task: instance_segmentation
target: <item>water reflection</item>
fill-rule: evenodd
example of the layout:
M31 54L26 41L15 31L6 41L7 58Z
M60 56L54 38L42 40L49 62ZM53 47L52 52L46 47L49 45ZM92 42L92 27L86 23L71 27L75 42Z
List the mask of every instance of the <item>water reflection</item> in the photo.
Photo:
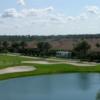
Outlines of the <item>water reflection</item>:
M91 82L89 75L89 74L84 73L82 74L78 74L78 80L79 88L83 90L88 90L90 87L91 83L90 80Z
M99 91L96 97L96 94L97 92L100 87L100 85L99 74L87 74L83 73L85 74L68 74L52 75L42 76L32 77L16 79L1 81L0 82L0 100L99 100L100 98L100 93Z
M98 93L97 91L96 97L96 100L100 100L100 89Z

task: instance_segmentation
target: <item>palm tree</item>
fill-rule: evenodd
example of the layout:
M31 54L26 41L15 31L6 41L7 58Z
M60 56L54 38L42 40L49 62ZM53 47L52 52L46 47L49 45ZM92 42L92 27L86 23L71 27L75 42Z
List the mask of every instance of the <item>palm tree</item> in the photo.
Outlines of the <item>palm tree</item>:
M100 44L98 43L96 43L96 47L99 48L100 48Z
M24 56L27 52L26 49L27 43L25 41L21 41L19 44L19 53L24 54Z
M6 54L8 52L9 42L8 41L4 41L2 44L4 50L3 50Z
M17 53L19 48L19 43L17 42L13 42L15 43L12 43L11 47L13 51L13 52Z
M0 54L2 51L2 42L0 40Z
M49 50L51 47L51 45L47 42L39 42L37 45L38 51L39 49L39 54L42 56L46 56L47 55Z
M82 59L86 57L88 53L88 51L91 47L87 42L83 40L84 41L79 42L74 48L73 51L76 55L77 57L82 58Z
M25 48L27 45L28 44L24 41L21 41L19 45L20 45L21 49L25 49Z

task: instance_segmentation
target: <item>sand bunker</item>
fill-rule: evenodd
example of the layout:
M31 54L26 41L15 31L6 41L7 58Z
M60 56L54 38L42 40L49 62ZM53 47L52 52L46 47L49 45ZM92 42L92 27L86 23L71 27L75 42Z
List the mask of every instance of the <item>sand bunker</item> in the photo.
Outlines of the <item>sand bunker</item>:
M27 63L40 64L52 64L52 63L45 61L24 61L21 63Z
M3 69L0 70L0 74L5 74L18 72L25 72L32 71L36 70L36 68L31 66L18 66L14 67L11 67Z
M83 63L73 62L67 62L67 64L70 64L76 66L88 66L86 67L91 66L96 66L98 64L94 63L84 62Z
M62 64L64 62L54 62L42 61L22 61L22 63L29 63L33 64L31 63L36 64Z
M54 62L42 61L24 61L21 63L29 63L33 64L31 63L36 64L68 64L76 66L85 66L83 67L88 66L86 67L91 66L96 66L98 64L94 63L84 62L81 63L79 62L73 62L75 61L69 62L71 61L63 62Z

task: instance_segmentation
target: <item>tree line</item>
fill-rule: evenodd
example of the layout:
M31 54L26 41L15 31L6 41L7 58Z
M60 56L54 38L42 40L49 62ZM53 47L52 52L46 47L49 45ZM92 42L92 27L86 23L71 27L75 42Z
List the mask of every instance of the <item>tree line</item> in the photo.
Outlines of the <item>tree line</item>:
M83 60L89 61L93 61L100 62L100 49L100 43L98 43L96 44L96 48L98 48L99 50L97 51L91 51L91 47L90 43L89 45L87 41L83 40L84 41L81 41L75 45L75 46L72 51L73 55L73 57Z
M37 48L28 48L27 45L28 45L27 42L23 41L19 42L14 42L2 41L4 42L0 42L0 53L19 53L23 55L34 56L42 56L40 57L54 56L56 55L56 50L52 50L51 48L52 48L50 44L47 42L38 42L37 44Z
M27 48L27 44L28 46L27 42L23 41L17 42L1 41L0 44L0 53L9 53L7 52L14 53L19 53L23 55L34 56L39 56L43 57L56 56L56 52L60 50L59 49L57 50L53 50L51 45L49 44L51 43L45 42L39 42L37 43L37 47L35 48ZM83 40L82 40L76 44L73 48L73 50L71 50L72 54L71 58L76 59L86 60L91 61L98 61L99 63L100 59L100 51L95 51L91 51L91 46L87 41ZM100 43L98 43L97 42L96 47L100 50Z
M25 41L26 42L35 40L33 41L40 41L38 42L50 40L54 40L67 39L71 39L69 38L74 39L85 39L92 38L90 39L94 38L97 39L95 38L100 38L100 34L94 34L96 35L90 34L83 34L85 35L81 34L83 35L57 35L43 36L29 35L24 35L26 36L22 35L23 36L15 35L11 36L7 35L1 35L0 37L0 41Z

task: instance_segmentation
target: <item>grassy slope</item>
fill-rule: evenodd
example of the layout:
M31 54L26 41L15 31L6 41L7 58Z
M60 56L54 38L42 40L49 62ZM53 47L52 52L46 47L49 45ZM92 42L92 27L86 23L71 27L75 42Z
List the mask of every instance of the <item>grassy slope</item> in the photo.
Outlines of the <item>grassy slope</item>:
M31 58L25 58L17 56L10 56L9 54L9 56L5 54L6 55L0 55L0 69L13 66L20 65L21 63L21 61L25 61L32 60Z
M0 67L1 69L6 67L20 65L34 66L38 69L36 71L30 72L13 73L10 74L0 75L0 79L2 79L0 80L5 79L19 77L30 76L37 75L48 74L61 73L65 73L80 72L100 72L100 65L93 67L94 66L89 67L73 66L74 65L64 64L54 64L50 65L49 63L49 65L37 64L21 64L21 61L30 60L34 60L36 59L26 58L21 57L17 56L14 56L0 55Z

